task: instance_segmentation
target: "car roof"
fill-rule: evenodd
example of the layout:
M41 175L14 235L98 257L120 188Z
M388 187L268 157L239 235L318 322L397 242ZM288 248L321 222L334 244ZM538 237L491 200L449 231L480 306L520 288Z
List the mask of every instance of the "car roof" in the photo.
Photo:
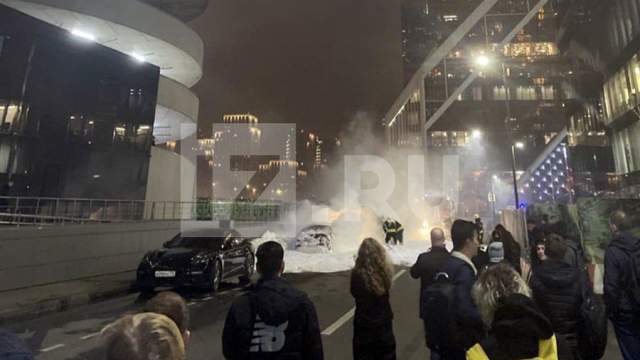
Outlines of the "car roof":
M237 237L243 237L238 231L234 229L229 229L211 228L209 229L201 229L187 230L180 233L180 236L186 238L197 237L208 238L206 237L216 238Z
M305 227L300 231L313 230L319 230L317 229L324 230L328 230L332 231L332 229L330 225L318 224L314 224Z

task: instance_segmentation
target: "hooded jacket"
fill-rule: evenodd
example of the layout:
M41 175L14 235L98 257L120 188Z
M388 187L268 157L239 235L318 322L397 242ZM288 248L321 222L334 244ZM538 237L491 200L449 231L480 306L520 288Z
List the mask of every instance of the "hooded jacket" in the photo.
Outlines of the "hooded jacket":
M540 309L552 323L554 332L566 335L572 335L575 339L577 331L577 324L580 306L582 302L582 281L579 270L575 267L562 261L554 260L545 260L540 266L539 265L531 276L530 284L533 294L533 298Z
M24 342L14 334L4 329L0 329L0 360L33 360L34 358Z
M631 274L630 259L630 255L636 252L640 251L640 239L636 238L630 234L625 232L621 232L616 235L607 248L605 255L604 298L609 318L615 322L633 325L640 328L638 315L634 313L632 301L626 290L630 285Z
M238 360L253 359L306 360L323 360L322 343L317 316L314 305L305 293L296 289L280 276L261 280L251 288L249 292L236 299L230 309L226 319L223 334L223 353L226 359Z
M467 359L473 360L480 359L503 360L527 359L539 357L543 359L568 359L572 358L565 345L556 340L551 323L536 306L532 299L520 294L515 294L506 298L496 310L489 334L490 335L467 351Z

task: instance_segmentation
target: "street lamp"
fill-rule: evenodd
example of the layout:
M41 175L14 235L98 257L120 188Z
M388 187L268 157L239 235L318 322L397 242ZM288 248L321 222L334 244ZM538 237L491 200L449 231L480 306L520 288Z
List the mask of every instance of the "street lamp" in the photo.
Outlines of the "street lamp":
M497 182L499 178L497 174L493 174L491 184L491 191L489 200L490 200L492 207L492 219L495 224L497 219L496 214L496 204L497 198L496 200L495 185L494 187L496 180Z
M482 54L475 58L475 62L478 66L482 67L486 67L491 62L490 58L486 55L484 54Z
M516 147L518 149L524 149L525 146L523 142L516 142L511 145L512 158L512 171L513 181L515 200L515 205L516 211L519 207L519 195L517 187L516 161L515 151Z
M472 129L472 137L475 139L480 139L482 136L482 131L478 129L474 129L473 131Z

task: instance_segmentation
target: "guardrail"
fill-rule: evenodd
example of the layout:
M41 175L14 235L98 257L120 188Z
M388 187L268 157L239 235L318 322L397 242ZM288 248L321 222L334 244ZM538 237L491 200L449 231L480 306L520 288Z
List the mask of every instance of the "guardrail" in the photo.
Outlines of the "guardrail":
M0 225L49 225L73 223L135 222L140 221L167 220L207 220L268 221L278 221L291 208L290 204L274 202L251 202L213 201L203 200L188 202L103 199L24 197L0 197Z

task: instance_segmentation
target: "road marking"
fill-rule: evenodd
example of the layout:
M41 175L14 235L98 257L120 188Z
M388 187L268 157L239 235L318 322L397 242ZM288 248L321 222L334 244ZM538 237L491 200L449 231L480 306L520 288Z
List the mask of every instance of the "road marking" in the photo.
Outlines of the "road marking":
M82 339L80 340L87 340L100 335L102 333L100 332L95 332L97 333L92 333L84 336L80 338Z
M403 269L403 270L400 271L396 274L395 275L392 280L394 282L406 272L407 271Z
M335 322L323 331L321 334L327 336L331 335L353 317L355 313L355 307L354 307L341 317ZM393 277L392 281L394 282L406 272L406 270L401 270Z
M48 352L56 349L61 348L65 346L64 344L58 344L53 346L41 349L40 352Z

